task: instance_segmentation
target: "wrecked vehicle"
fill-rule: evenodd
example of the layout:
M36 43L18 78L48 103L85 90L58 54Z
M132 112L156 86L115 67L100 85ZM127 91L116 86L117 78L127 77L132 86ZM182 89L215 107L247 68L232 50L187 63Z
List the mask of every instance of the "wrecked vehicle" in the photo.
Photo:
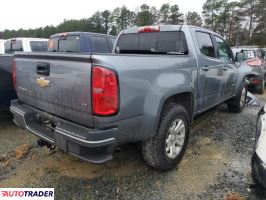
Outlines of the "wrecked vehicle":
M187 147L191 123L195 116L221 103L226 102L230 111L235 112L241 112L245 105L247 91L245 86L244 75L238 72L235 59L231 49L219 35L209 30L198 27L183 25L164 25L160 26L136 27L121 31L116 41L113 54L93 53L89 55L66 53L16 53L15 58L14 83L19 99L12 101L10 110L13 114L15 123L19 126L38 136L42 140L41 144L54 145L63 150L84 160L95 163L102 163L112 159L112 154L115 148L119 145L131 142L141 142L141 150L145 161L153 168L166 171L175 168L182 158Z
M234 51L239 53L240 52L244 54L244 59L243 57L244 64L250 66L251 70L254 73L247 76L249 81L249 87L251 87L255 88L258 93L263 94L265 89L266 79L266 62L264 58L266 56L262 53L261 49L253 48L244 48L242 49L234 49Z
M256 142L253 155L251 161L252 173L251 171L252 177L255 183L262 186L266 188L266 112L266 107L264 106L260 111L258 114L257 125L256 135L255 140Z

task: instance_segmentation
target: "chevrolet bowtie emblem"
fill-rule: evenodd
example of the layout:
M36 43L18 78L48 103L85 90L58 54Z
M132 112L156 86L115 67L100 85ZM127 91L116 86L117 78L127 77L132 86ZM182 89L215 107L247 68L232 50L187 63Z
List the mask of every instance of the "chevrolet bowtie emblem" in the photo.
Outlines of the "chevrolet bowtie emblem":
M38 77L36 82L40 87L44 88L49 86L50 85L50 81L45 79L46 78L40 77L39 79Z

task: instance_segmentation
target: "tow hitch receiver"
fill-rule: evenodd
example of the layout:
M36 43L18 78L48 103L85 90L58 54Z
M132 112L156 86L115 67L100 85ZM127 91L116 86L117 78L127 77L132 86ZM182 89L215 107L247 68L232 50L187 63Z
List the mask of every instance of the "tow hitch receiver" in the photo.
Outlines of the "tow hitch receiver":
M50 144L50 143L47 142L41 139L40 138L37 142L37 145L41 147L44 147L45 146L51 150L54 150L55 148L55 146Z

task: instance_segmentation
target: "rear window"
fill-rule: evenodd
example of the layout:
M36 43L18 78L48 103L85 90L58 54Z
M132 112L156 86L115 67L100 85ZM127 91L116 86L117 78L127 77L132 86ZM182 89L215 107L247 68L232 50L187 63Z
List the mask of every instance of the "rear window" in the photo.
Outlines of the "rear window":
M6 41L4 45L5 47L5 53L8 54L12 54L17 51L23 51L23 45L21 40L12 40L10 41Z
M92 51L95 53L108 53L110 52L107 39L104 37L92 37Z
M120 36L116 47L116 53L125 54L156 54L179 55L184 55L188 54L188 49L185 36L183 32L179 31L174 31L176 32L159 32L143 33L125 34Z
M31 41L30 44L32 53L33 52L46 52L48 47L48 42L44 41Z
M80 37L78 36L65 36L63 37L55 37L50 39L48 45L48 51L51 52L80 52Z

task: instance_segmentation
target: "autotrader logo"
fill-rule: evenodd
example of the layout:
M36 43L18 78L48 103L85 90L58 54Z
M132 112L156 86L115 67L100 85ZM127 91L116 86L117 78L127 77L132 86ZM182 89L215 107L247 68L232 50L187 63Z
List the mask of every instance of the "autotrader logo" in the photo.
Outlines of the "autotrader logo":
M42 200L54 200L54 188L0 188L0 200L37 200L35 199Z

